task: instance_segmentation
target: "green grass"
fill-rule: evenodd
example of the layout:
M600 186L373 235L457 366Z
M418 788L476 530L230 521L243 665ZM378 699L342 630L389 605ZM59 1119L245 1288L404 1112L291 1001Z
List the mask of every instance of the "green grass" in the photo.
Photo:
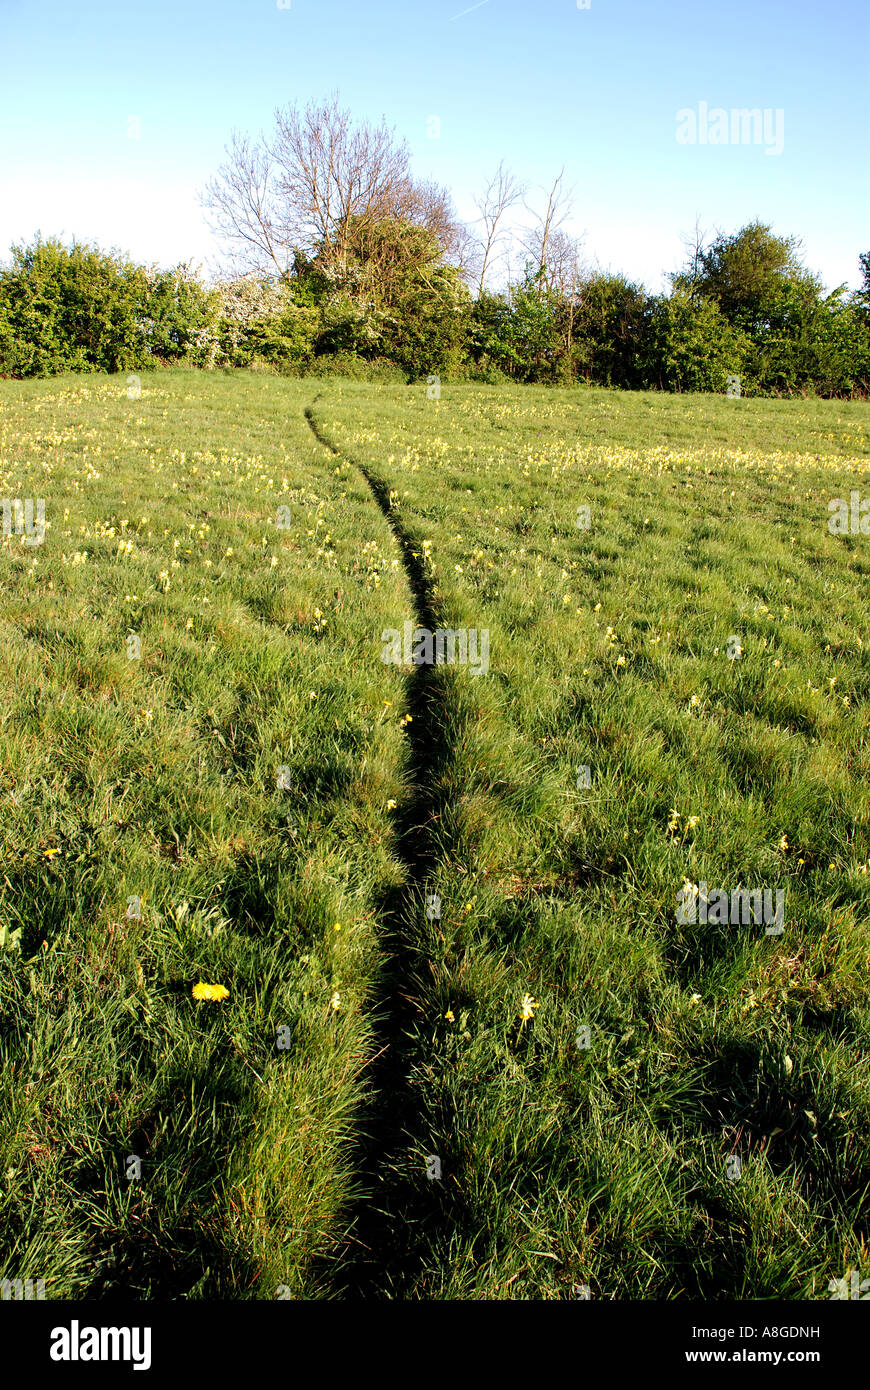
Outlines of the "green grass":
M0 1277L48 1277L48 1297L273 1297L281 1284L295 1297L566 1298L582 1283L598 1298L820 1298L852 1266L869 1275L870 1091L867 976L870 965L870 537L828 534L828 500L870 490L870 411L863 403L754 401L530 388L398 387L175 372L144 377L141 400L108 378L0 385L0 493L45 498L50 526L43 546L3 543L2 883L0 1220L6 1233ZM381 632L407 622L490 631L489 670L384 665ZM684 882L785 890L785 930L677 922L677 893ZM227 986L226 1003L193 1003L198 979ZM129 1153L143 1158L141 1182L123 1176ZM141 660L127 658L127 634L141 636ZM142 896L142 920L125 916L131 894Z
M355 472L335 467L315 444L302 414L306 387L284 387L278 399L267 384L181 374L146 379L141 400L130 402L116 380L5 387L0 418L0 455L5 493L46 496L50 527L42 548L7 540L3 556L3 880L0 922L19 938L20 952L1 952L3 1276L38 1268L51 1296L273 1296L277 1286L317 1294L316 1262L340 1254L347 1203L359 1184L350 1157L371 1042L371 1004L379 957L374 904L401 871L392 853L387 801L399 794L403 688L398 673L368 660L370 622L392 620L407 601L388 530ZM225 1003L193 1003L191 988L200 979L230 989ZM124 1176L130 1153L142 1158L141 1182ZM127 658L128 633L141 638L141 659ZM142 897L141 921L126 916L131 895ZM290 529L276 527L279 505L290 506Z

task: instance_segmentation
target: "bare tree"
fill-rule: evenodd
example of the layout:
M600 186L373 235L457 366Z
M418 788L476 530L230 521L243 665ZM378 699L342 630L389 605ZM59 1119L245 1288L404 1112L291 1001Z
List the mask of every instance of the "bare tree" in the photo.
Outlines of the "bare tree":
M463 237L447 192L433 184L416 184L411 176L407 144L397 141L383 119L379 125L352 124L350 113L340 108L336 94L321 103L310 103L303 111L293 105L275 112L275 135L254 141L234 133L224 164L207 185L202 200L212 217L214 230L228 242L245 269L288 274L298 253L316 261L325 272L342 277L347 273L351 241L385 219L406 219L433 231L447 256L459 256Z
M408 198L411 181L407 145L396 143L384 120L376 129L366 123L352 128L349 113L339 108L335 96L321 106L309 105L301 114L294 106L277 112L272 154L278 170L276 194L287 215L287 236L306 254L321 256L325 268L346 271L350 228L353 218L359 226L394 215Z
M243 270L277 271L282 274L292 265L292 253L285 243L282 228L275 224L273 164L265 141L251 143L248 137L233 131L227 159L200 199L210 213L212 228L230 248L232 257Z
M686 265L681 272L667 273L673 287L677 281L685 286L693 303L697 298L697 284L701 276L703 256L705 249L706 230L701 227L700 216L696 215L694 231L681 238L686 254Z
M581 255L582 238L571 235L558 228L550 231L548 236L544 272L548 287L565 299L576 292L582 278L583 266Z
M409 180L408 188L404 192L394 214L424 227L436 237L447 261L463 271L468 262L470 236L467 228L459 221L449 191L432 181L414 183Z
M505 216L523 197L526 190L504 166L502 161L485 187L479 200L475 200L483 235L477 240L480 251L480 266L478 286L478 295L483 291L487 272L491 267L499 244L504 238L505 230L502 224Z
M524 238L523 245L530 259L536 264L538 275L542 276L546 274L555 234L559 231L572 210L573 206L571 192L562 188L564 173L564 167L549 192L546 209L543 214L537 213L525 203L527 211L533 212L535 222Z
M581 302L581 288L585 272L585 268L581 255L582 238L575 237L557 228L550 231L547 238L546 260L543 264L546 284L563 302L565 309L565 324L566 346L569 353L573 342L573 333L575 318Z

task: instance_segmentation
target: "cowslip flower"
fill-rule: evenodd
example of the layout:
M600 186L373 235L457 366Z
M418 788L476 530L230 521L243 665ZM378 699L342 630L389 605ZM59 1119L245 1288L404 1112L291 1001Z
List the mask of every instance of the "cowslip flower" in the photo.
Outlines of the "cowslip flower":
M524 994L521 1003L521 1009L520 1018L522 1027L529 1020L533 1019L534 1011L539 1007L539 1003L529 994Z

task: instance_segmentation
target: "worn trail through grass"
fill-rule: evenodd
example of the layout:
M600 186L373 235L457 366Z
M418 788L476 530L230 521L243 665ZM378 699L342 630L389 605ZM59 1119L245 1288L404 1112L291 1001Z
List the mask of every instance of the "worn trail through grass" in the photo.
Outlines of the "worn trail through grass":
M352 1257L341 1266L344 1295L372 1297L394 1294L419 1261L421 1227L429 1238L444 1214L438 1195L440 1187L428 1148L413 1077L416 1025L420 1009L419 986L427 961L419 926L426 900L426 887L445 848L438 837L443 815L438 779L450 757L446 711L451 691L443 669L420 664L407 678L406 705L412 719L405 732L408 744L407 789L398 816L395 852L405 871L404 883L389 891L380 906L382 961L379 1004L375 1006L375 1056L369 1072L370 1100L357 1161L357 1175L367 1192L352 1211ZM319 444L361 472L396 541L413 603L415 623L433 632L439 625L432 585L419 551L391 505L389 486L369 468L337 449L318 424L313 408L318 396L304 414Z
M140 396L109 377L0 384L0 497L46 500L45 544L6 535L0 548L0 1278L47 1280L47 1298L568 1299L826 1298L830 1280L870 1275L870 539L829 525L832 504L870 489L870 416L862 403L740 401L609 392L451 386L434 402L422 389L175 371L143 374ZM405 625L487 637L486 666L388 661L383 633ZM741 917L680 917L680 900L764 890L784 895L784 931ZM222 987L221 1001L199 1002L199 982Z

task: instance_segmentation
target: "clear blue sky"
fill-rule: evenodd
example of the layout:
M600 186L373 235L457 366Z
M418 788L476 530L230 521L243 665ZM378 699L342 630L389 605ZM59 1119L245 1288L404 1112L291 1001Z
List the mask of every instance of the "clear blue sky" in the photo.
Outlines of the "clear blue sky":
M575 193L574 231L585 234L586 257L661 289L663 272L682 261L681 238L695 226L732 231L756 216L803 240L806 263L829 285L858 282L857 254L870 248L868 198L870 4L861 0L593 0L582 10L574 0L488 0L473 7L463 0L293 0L289 8L262 0L0 0L0 253L37 232L89 239L164 265L191 258L208 263L216 250L195 195L216 168L233 127L253 132L270 127L275 106L324 96L334 89L359 117L388 120L410 144L415 172L448 184L461 214L472 216L471 196L501 157L530 185L541 187L563 167ZM781 154L766 155L764 145L677 143L677 111L709 107L782 110L784 142ZM440 118L440 138L426 136L429 117Z

